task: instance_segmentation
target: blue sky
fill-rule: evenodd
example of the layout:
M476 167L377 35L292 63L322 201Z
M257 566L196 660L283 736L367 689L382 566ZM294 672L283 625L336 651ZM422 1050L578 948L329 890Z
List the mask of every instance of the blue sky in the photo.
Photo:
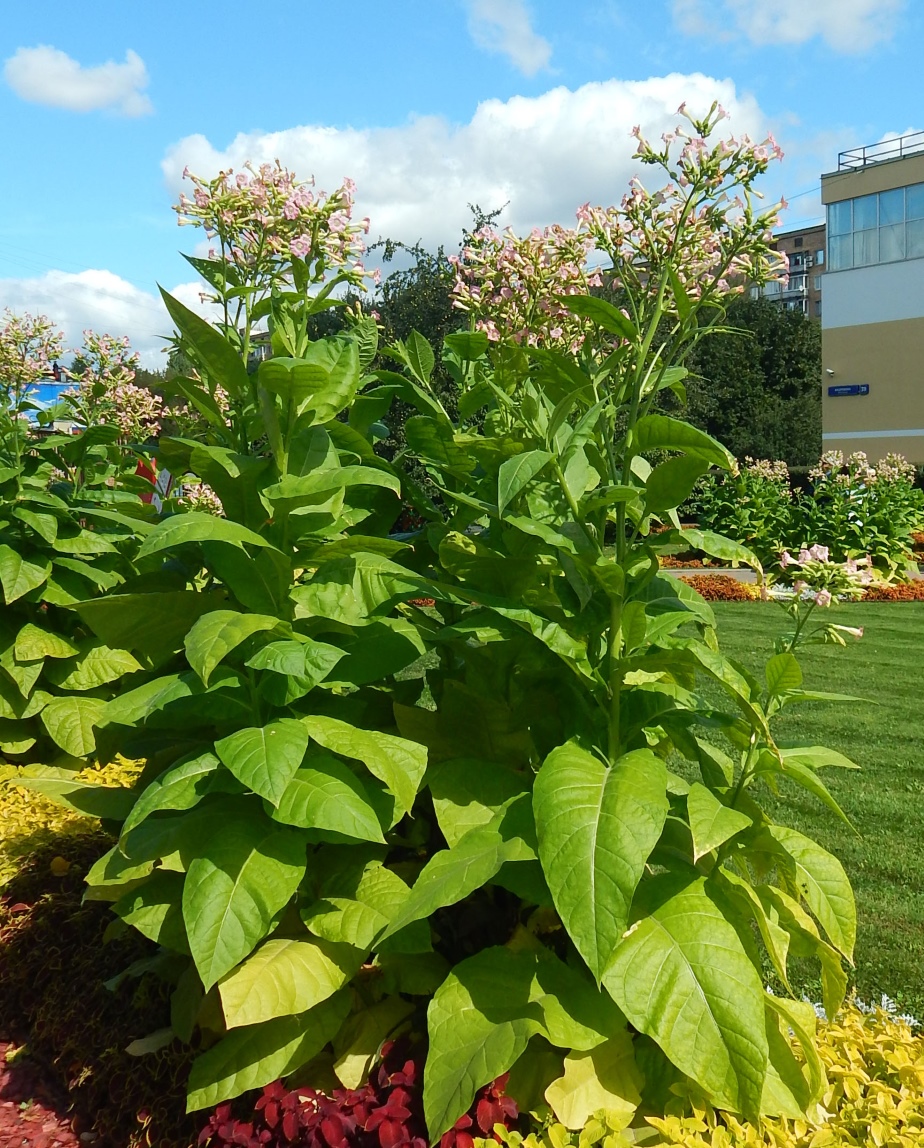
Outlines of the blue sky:
M247 159L280 159L304 178L313 173L329 189L347 175L357 180L359 214L372 216L372 234L454 247L472 201L489 209L510 202L503 220L519 229L556 221L571 223L577 204L618 202L633 171L629 130L637 121L654 136L676 123L675 108L684 99L695 109L718 97L732 112L731 130L762 136L771 128L788 155L766 181L766 195L790 199L787 227L820 218L819 174L836 167L838 151L924 126L921 115L924 6L905 0L613 0L356 0L351 5L194 0L180 7L162 2L36 0L6 7L0 38L0 107L7 152L7 176L0 186L0 306L46 312L77 342L83 326L129 335L151 365L160 365L157 335L168 327L154 287L158 281L193 303L198 289L178 250L194 251L198 235L177 228L173 211L185 163L202 176Z

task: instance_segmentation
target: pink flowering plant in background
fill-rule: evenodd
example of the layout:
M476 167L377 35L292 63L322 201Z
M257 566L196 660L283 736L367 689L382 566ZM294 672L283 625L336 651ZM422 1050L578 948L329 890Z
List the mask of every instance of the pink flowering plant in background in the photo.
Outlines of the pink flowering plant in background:
M128 337L117 337L88 330L83 331L84 342L75 359L76 369L70 373L77 386L63 394L74 417L80 426L110 425L118 429L120 443L140 443L159 434L164 410L164 401L150 390L133 384L141 356L131 350Z
M6 308L0 328L0 435L0 456L4 462L18 468L28 437L27 413L39 409L32 397L36 383L51 376L53 363L65 353L64 336L45 315L17 314Z
M793 629L777 638L777 652L793 652L800 646L811 644L829 644L846 645L846 638L860 639L863 633L862 627L850 627L819 619L816 609L826 610L841 601L853 601L863 598L867 588L877 581L869 556L837 562L832 559L827 545L814 544L800 549L797 557L784 550L778 562L786 577L792 579L792 586L763 592L765 598L773 598L781 604L792 621Z
M519 238L509 229L502 234L489 227L478 230L456 259L455 305L471 314L475 330L484 331L492 342L504 340L578 352L593 328L588 316L568 308L562 297L586 294L593 288L603 288L623 305L625 318L663 358L686 341L686 322L692 312L716 310L727 296L787 274L786 257L767 249L782 203L761 209L754 182L782 152L771 136L758 145L746 137L709 141L726 112L716 103L704 118L692 117L683 106L677 112L684 122L662 137L662 147L656 149L636 127L637 159L666 173L668 184L652 193L635 177L619 206L583 206L577 210L575 228L552 226ZM620 346L617 338L595 348L603 355ZM653 318L672 321L665 331L652 328Z
M265 434L256 388L247 370L260 358L259 343L270 339L273 354L302 358L309 351L308 322L313 314L346 302L337 294L347 288L364 292L368 281L378 281L378 271L368 272L363 263L370 220L353 219L355 185L348 177L333 191L316 190L314 179L300 180L277 160L274 164L245 164L242 171L225 170L210 180L184 171L194 190L191 198L183 192L174 208L179 224L202 228L210 245L207 257L185 256L207 283L201 300L218 308L217 330L223 338L217 343L213 327L164 291L164 301L179 332L173 341L193 365L187 376L174 379L171 385L208 425L212 437L222 444L246 450ZM349 325L362 327L367 342L376 343L375 324L350 312ZM240 369L229 362L229 348L240 362Z

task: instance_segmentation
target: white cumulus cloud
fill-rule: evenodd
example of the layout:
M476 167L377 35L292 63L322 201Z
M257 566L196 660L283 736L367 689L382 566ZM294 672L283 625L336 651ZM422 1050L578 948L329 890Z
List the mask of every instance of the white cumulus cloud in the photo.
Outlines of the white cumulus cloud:
M143 366L149 369L163 369L167 360L160 350L166 345L162 337L172 332L173 325L159 296L144 291L108 270L89 269L75 274L54 269L36 277L0 279L0 310L8 308L17 313L45 314L64 333L66 346L72 349L81 346L83 330L88 328L120 337L128 334L134 350L141 352ZM199 299L200 284L183 283L171 291L193 310L204 311Z
M470 203L489 211L510 202L500 221L521 232L554 222L573 223L575 208L587 201L606 205L620 201L634 172L656 187L659 175L632 160L635 144L628 133L637 122L654 139L678 124L677 107L685 99L692 111L705 110L718 99L732 114L731 130L763 139L769 121L751 96L738 94L732 80L719 80L700 74L676 74L640 81L612 80L587 84L573 91L561 86L536 97L482 102L468 124L453 125L437 117L417 118L400 127L359 129L306 124L271 133L241 133L222 149L202 135L187 136L169 149L161 165L173 194L181 190L184 165L205 178L229 167L239 169L245 161L270 162L277 157L303 180L315 174L319 187L331 191L347 175L357 182L358 214L372 218L372 234L455 250L463 227L471 223Z
M690 34L716 36L727 39L740 34L755 44L801 44L817 36L837 52L859 53L892 36L907 0L776 0L771 4L760 4L752 0L673 0L674 18L680 29Z
M78 112L84 112L109 108L131 118L153 112L152 103L144 91L148 84L147 69L142 59L132 50L127 50L124 64L111 61L95 66L84 66L61 50L48 45L41 45L31 48L21 47L5 61L4 72L7 83L18 96L26 101Z
M468 25L470 33L477 46L485 50L507 56L513 65L525 75L530 76L547 67L551 58L552 48L548 41L533 29L529 12L523 0L464 0L468 13Z

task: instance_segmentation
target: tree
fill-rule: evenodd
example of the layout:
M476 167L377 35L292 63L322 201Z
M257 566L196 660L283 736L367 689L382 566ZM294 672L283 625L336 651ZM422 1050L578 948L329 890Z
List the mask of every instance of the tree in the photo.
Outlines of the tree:
M694 424L726 443L737 457L783 459L791 466L812 465L821 453L821 333L819 321L783 309L770 300L741 298L728 308L728 326L736 332L718 332L699 342L689 364L693 376L687 380L688 416Z

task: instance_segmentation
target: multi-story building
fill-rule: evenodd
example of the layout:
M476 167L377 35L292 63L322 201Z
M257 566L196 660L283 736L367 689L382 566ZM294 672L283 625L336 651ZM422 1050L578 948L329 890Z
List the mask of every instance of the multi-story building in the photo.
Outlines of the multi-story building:
M827 206L827 252L822 319L823 438L825 449L864 450L874 460L896 450L918 464L924 463L924 132L839 154L838 170L822 176L822 200Z
M773 281L756 290L756 294L772 300L789 310L795 310L812 317L820 317L822 313L822 290L821 281L825 266L825 224L819 224L778 234L774 236L774 248L788 255L790 269L788 282Z

